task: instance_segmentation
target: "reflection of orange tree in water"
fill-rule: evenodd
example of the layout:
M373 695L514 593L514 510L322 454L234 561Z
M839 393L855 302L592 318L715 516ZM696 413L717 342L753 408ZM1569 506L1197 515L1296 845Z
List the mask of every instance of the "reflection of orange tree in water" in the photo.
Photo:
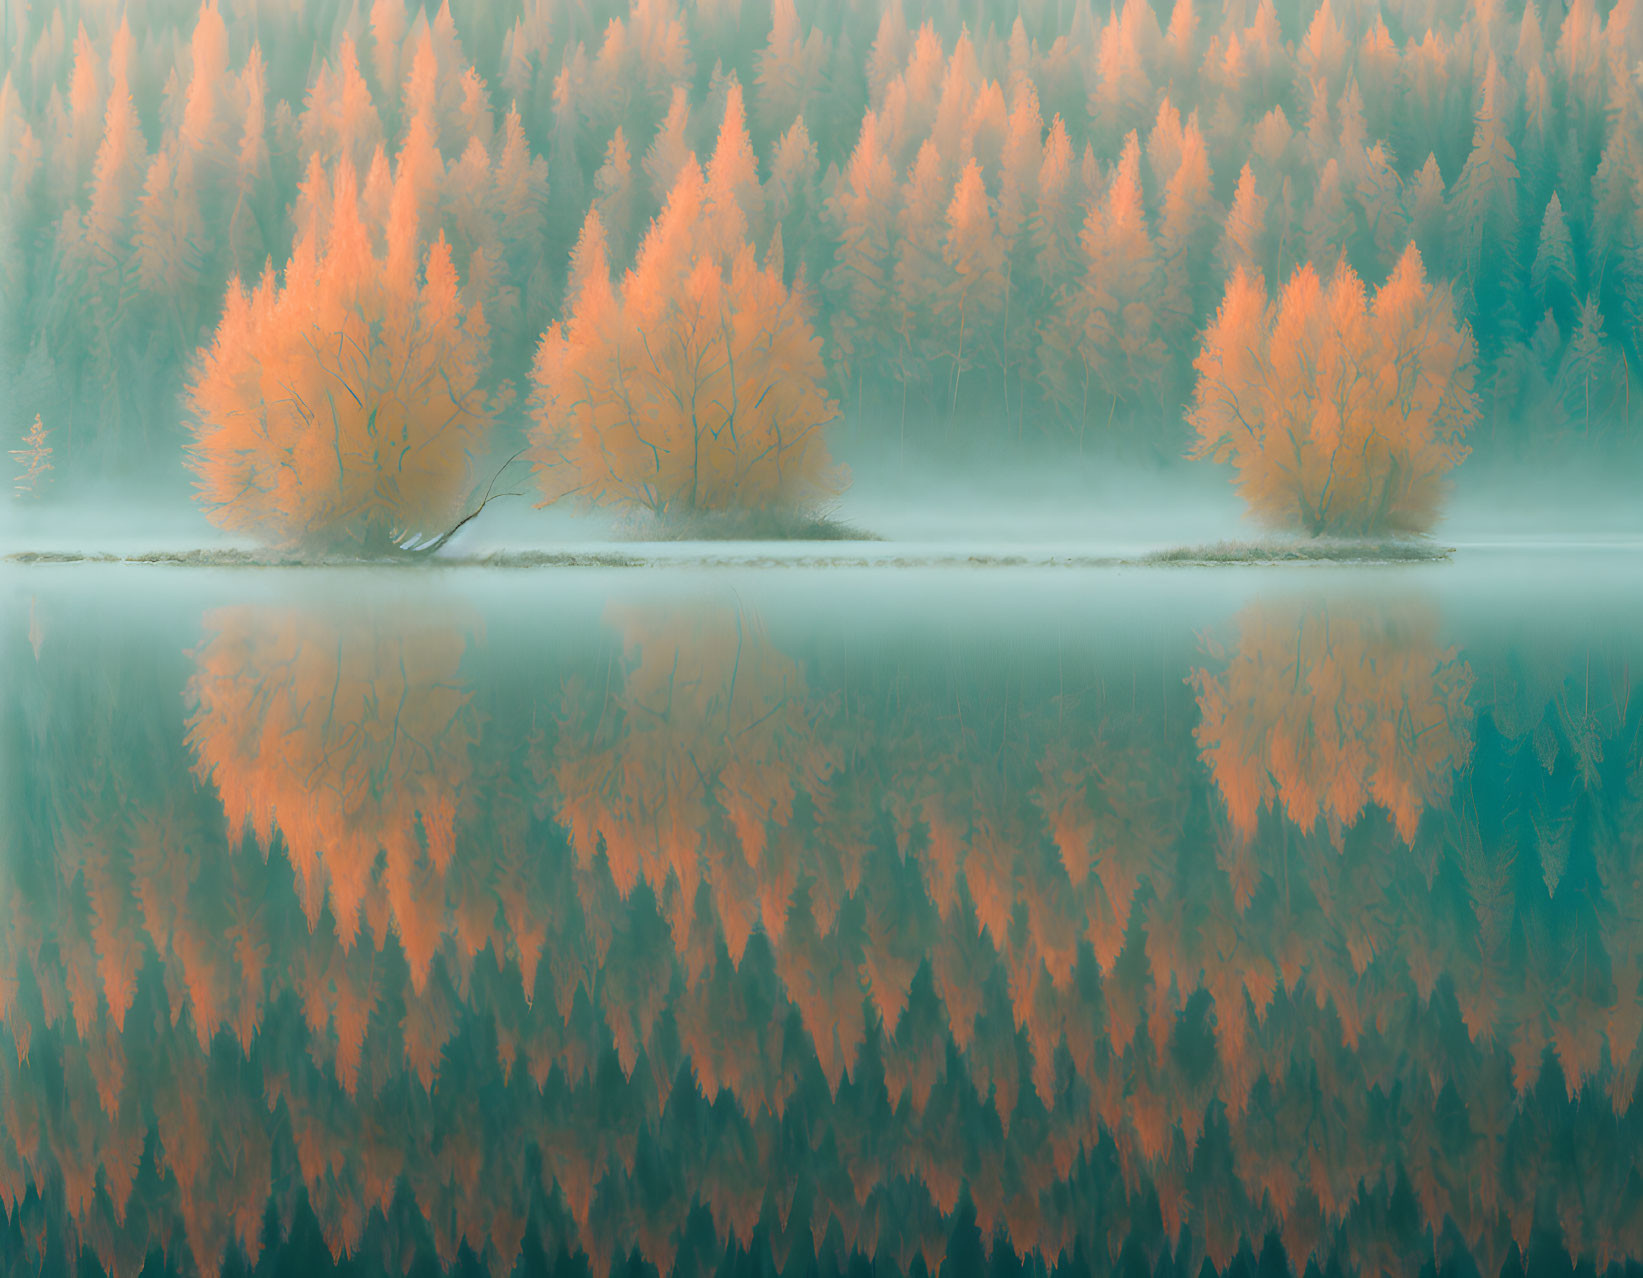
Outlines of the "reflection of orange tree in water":
M1370 800L1385 809L1405 843L1413 843L1423 810L1447 803L1455 772L1466 765L1471 751L1470 669L1436 641L1434 617L1306 605L1260 605L1239 618L1237 646L1229 656L1214 642L1208 648L1221 670L1193 672L1202 717L1195 734L1239 838L1254 835L1260 810L1277 807L1303 831L1321 819L1334 834L1357 821Z
M332 619L303 611L244 607L221 610L206 619L210 636L197 653L189 734L200 776L215 783L233 834L250 829L266 851L277 826L300 883L311 926L328 894L339 940L351 947L357 936L379 854L385 855L388 898L419 985L426 978L429 939L417 926L416 880L430 869L442 876L453 860L455 797L467 777L474 723L458 670L464 644L460 631L394 617Z
M629 662L620 686L601 697L581 680L566 685L554 758L554 781L561 797L557 813L584 868L601 849L617 892L625 899L641 878L664 903L681 940L689 930L700 884L707 882L732 960L739 960L759 910L766 931L780 936L799 864L783 847L799 796L823 794L835 762L814 731L817 713L798 665L771 645L756 617L743 611L628 611L614 617Z
M1505 989L1475 1032L1457 1007L1485 929L1461 895L1429 890L1425 869L1386 822L1359 821L1332 841L1267 822L1254 831L1255 874L1242 891L1215 867L1193 769L1186 687L1175 681L1137 702L1090 692L1055 702L1028 686L900 672L883 688L854 671L825 699L744 613L620 617L629 659L604 702L575 692L532 756L499 713L514 694L481 687L451 717L476 723L442 891L431 908L441 945L420 986L395 953L387 891L368 889L351 949L274 856L182 835L199 816L144 796L161 835L147 851L122 836L102 840L6 930L13 1053L0 1053L0 1087L13 1108L0 1149L9 1209L40 1184L98 1254L142 1254L179 1213L202 1268L235 1244L253 1254L270 1193L287 1221L300 1186L335 1253L398 1254L425 1241L448 1264L462 1239L506 1271L531 1221L548 1248L586 1249L599 1272L633 1245L658 1265L762 1239L778 1261L794 1246L900 1264L941 1255L958 1217L973 1213L985 1244L1104 1256L1134 1232L1151 1251L1216 1262L1280 1229L1298 1268L1307 1254L1362 1260L1390 1237L1377 1174L1400 1167L1422 1211L1393 1258L1426 1254L1446 1218L1480 1255L1527 1236L1551 1183L1574 1250L1636 1252L1620 1180L1637 1119L1572 1082L1575 1102L1514 1076L1505 1038L1545 988ZM582 742L600 762L595 843L570 850L560 829L515 816L519 776L541 765L546 813L572 803ZM65 996L117 949L122 925L134 952L132 994ZM1493 905L1506 930L1539 927L1532 879L1502 882ZM1624 989L1559 1011L1567 1034L1625 1020ZM1548 933L1551 972L1607 946L1608 927ZM694 868L695 906L679 920L675 865L644 859L662 833ZM457 658L406 662L433 685L402 694L441 704ZM363 804L369 824L419 830L415 806ZM751 800L738 833L734 795L770 795L777 773L800 774L792 801ZM1628 859L1608 851L1604 908L1636 915L1617 877ZM772 890L780 909L749 906L749 845L760 848L753 892ZM28 1106L62 1062L64 1104ZM200 1009L211 998L258 1010L209 1020ZM1440 888L1465 878L1455 854L1439 852ZM619 892L609 832L633 875ZM336 668L366 671L374 639ZM358 1049L342 1051L344 1023L359 1026ZM418 768L388 773L417 794ZM173 977L193 945L196 976ZM172 792L190 793L176 759Z

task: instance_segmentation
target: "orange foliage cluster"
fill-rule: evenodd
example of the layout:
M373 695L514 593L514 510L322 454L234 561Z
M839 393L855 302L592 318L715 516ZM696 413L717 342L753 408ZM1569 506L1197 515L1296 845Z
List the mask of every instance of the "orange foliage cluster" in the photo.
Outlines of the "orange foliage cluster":
M1268 521L1318 534L1372 535L1427 531L1438 514L1448 474L1467 454L1461 437L1477 416L1471 335L1456 323L1447 290L1426 281L1418 250L1411 244L1371 301L1353 270L1340 265L1326 288L1309 265L1289 279L1275 304L1268 303L1262 278L1236 270L1196 363L1200 377L1191 417L1199 435L1195 454L1232 462L1251 509Z
M427 252L425 269L419 271L418 204L428 141L415 124L390 185L386 159L379 147L366 180L363 203L386 232L375 250L351 162L344 154L330 183L316 159L304 188L307 218L278 283L270 268L252 292L234 281L212 345L203 355L188 394L198 422L192 456L203 500L216 523L284 545L375 554L433 539L450 527L468 490L473 459L484 448L492 411L480 383L489 341L481 307L464 303L448 245L442 235Z
M1043 1256L1113 1256L1127 1239L1219 1270L1276 1230L1293 1262L1365 1264L1389 1245L1399 1265L1455 1236L1490 1270L1555 1214L1570 1252L1603 1261L1643 1246L1630 1196L1643 1007L1643 884L1621 839L1579 836L1579 884L1595 908L1560 914L1473 812L1450 810L1440 774L1467 766L1465 714L1435 726L1426 710L1466 697L1467 673L1418 626L1378 628L1355 613L1249 616L1233 666L1272 659L1275 689L1223 723L1294 690L1284 724L1318 712L1309 683L1352 683L1369 663L1398 690L1365 724L1407 718L1418 736L1372 729L1382 774L1413 777L1426 811L1407 846L1396 824L1369 813L1325 838L1314 821L1258 823L1242 844L1214 850L1186 688L1099 664L1052 698L1025 667L999 685L845 664L829 696L743 612L615 614L625 657L590 652L564 689L487 685L458 637L257 611L220 614L196 660L193 748L214 785L197 791L174 740L139 789L129 763L36 775L50 818L28 834L45 874L16 877L0 942L0 1087L7 1098L0 1183L7 1211L68 1225L68 1240L114 1265L184 1238L199 1267L258 1253L265 1206L287 1224L300 1190L334 1254L405 1255L425 1238L447 1266L465 1241L496 1272L511 1268L528 1224L606 1270L632 1247L664 1269L702 1243L687 1222L705 1208L715 1257L762 1239L776 1265L798 1244L827 1257L940 1258L959 1212L973 1209L984 1246ZM1519 688L1505 665L1475 685L1554 806L1575 798L1612 814L1638 761L1637 713L1574 659L1560 684ZM1381 1176L1405 1176L1420 1210L1408 1249L1386 1230ZM279 832L266 847L220 842L249 809ZM370 856L355 939L337 883ZM314 911L311 872L332 876L331 908ZM1423 743L1429 733L1452 740L1447 762Z
M731 87L716 148L704 176L693 156L686 158L632 269L613 287L601 214L591 212L574 252L567 320L549 329L536 360L535 455L548 501L571 495L590 505L620 504L660 513L804 507L839 491L843 479L828 457L822 430L838 411L823 389L824 369L802 295L784 284L779 235L761 266L748 239L748 192L760 192L738 87Z
M1454 775L1467 765L1471 749L1470 672L1453 650L1440 648L1434 636L1435 618L1298 607L1259 608L1240 622L1236 647L1228 658L1216 645L1210 654L1225 662L1216 674L1202 668L1193 672L1201 718L1194 732L1204 760L1225 801L1234 830L1246 841L1254 835L1260 810L1280 806L1287 820L1308 831L1322 819L1338 842L1342 828L1356 823L1370 799L1385 809L1405 843L1413 845L1422 813L1446 806Z

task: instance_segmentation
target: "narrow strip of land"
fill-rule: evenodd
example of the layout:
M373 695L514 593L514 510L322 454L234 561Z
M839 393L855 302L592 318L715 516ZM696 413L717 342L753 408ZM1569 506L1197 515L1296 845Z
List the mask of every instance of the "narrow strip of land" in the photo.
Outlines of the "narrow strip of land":
M86 564L212 568L395 568L409 571L433 568L528 569L575 568L922 568L945 567L992 568L1089 568L1325 563L1383 564L1442 561L1452 556L1454 548L1420 540L1357 541L1320 539L1305 541L1226 542L1129 553L951 550L923 547L901 551L877 541L872 551L842 552L838 542L772 547L698 545L691 551L658 547L502 550L476 554L451 554L428 558L371 558L304 557L237 548L209 548L124 554L102 551L19 551L5 555L5 562L22 565Z

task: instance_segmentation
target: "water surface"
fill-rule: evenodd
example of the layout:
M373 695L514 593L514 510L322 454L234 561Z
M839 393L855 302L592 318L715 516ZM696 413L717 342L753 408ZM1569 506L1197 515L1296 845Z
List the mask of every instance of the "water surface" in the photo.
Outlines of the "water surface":
M11 568L5 577L0 857L0 1247L9 1268L264 1272L607 1271L975 1273L1063 1265L1071 1272L1559 1272L1642 1260L1643 714L1631 692L1643 652L1643 568L1633 555L1475 553L1448 564L1385 569L403 573Z

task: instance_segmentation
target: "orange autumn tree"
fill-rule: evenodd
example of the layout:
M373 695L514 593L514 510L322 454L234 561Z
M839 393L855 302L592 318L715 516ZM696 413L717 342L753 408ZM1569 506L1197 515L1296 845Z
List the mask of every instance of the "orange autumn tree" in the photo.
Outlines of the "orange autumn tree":
M1341 264L1326 285L1309 263L1293 274L1275 302L1269 300L1261 274L1236 269L1195 364L1199 377L1189 419L1199 435L1190 455L1233 463L1240 489L1255 514L1273 525L1298 527L1314 535L1380 535L1425 532L1437 517L1450 472L1467 454L1462 435L1477 416L1471 330L1456 320L1450 291L1427 280L1419 253L1412 242L1372 299L1351 267Z
M747 192L759 190L742 118L740 89L731 86L724 127L705 176L694 158L686 160L633 265L619 283L611 278L602 219L590 211L573 255L566 318L545 334L534 368L534 456L547 502L571 496L591 506L628 506L664 516L702 512L804 510L840 491L844 473L831 461L822 432L838 411L823 389L825 373L804 290L784 283L779 235L760 260L749 238Z
M430 546L451 531L471 486L471 468L488 435L494 409L480 383L488 352L488 331L480 306L465 304L444 234L423 254L417 231L425 169L413 154L416 126L399 162L380 243L362 217L360 192L351 160L344 154L330 183L315 159L304 184L298 236L281 280L269 268L253 290L233 280L213 343L203 350L188 393L195 420L191 459L209 517L222 526L289 548L374 555ZM380 149L372 165L373 179L387 170Z

